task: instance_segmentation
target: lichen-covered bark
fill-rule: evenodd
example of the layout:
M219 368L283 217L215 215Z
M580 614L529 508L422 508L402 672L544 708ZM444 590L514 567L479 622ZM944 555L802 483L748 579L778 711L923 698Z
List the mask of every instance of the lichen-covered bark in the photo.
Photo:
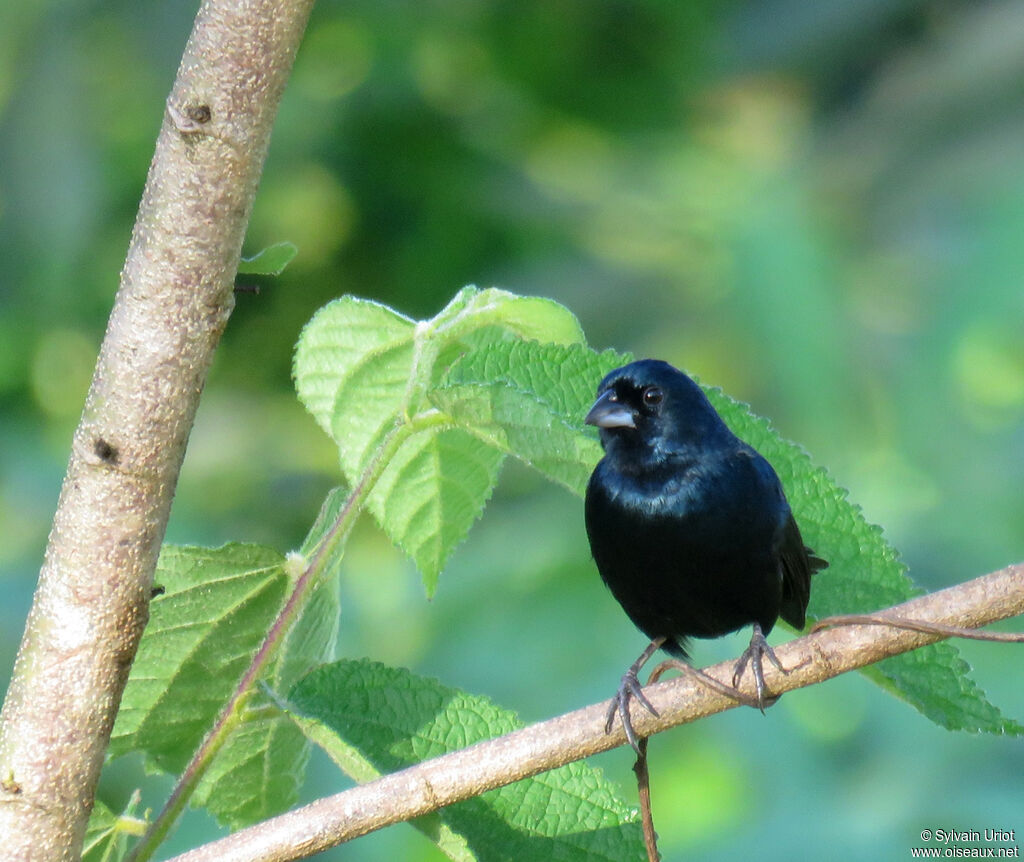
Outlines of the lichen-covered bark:
M231 312L233 278L277 109L313 0L207 0L200 10L170 96L114 306L71 455L35 597L0 721L0 860L70 860L78 857L102 760L125 680L147 617L150 586L188 436L214 350Z

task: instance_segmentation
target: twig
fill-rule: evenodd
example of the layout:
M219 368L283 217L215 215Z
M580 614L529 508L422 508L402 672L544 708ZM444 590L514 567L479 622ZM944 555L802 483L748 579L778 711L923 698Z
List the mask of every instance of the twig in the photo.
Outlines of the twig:
M677 670L701 684L739 704L764 711L763 707L771 705L778 699L774 696L762 705L756 696L752 697L696 668L683 661L672 658L662 662L654 668L648 680L648 685L657 682L668 670ZM659 862L660 856L657 847L657 834L654 826L649 784L649 771L647 751L648 737L644 737L637 742L637 760L633 769L637 776L639 801L643 834L649 862Z
M677 670L686 675L691 676L694 680L735 701L739 704L749 706L756 709L760 709L760 705L756 697L749 696L733 686L722 682L706 673L702 670L694 667L683 661L676 659L667 659L655 667L648 680L648 685L657 682L669 670Z
M883 625L947 637L1004 643L1024 643L1024 633L1011 633L980 631L973 629L904 618L886 613L875 614L837 615L817 621L811 628L812 633L840 626L859 625Z
M306 857L385 826L407 820L510 783L623 744L627 740L620 725L607 735L604 730L607 703L600 703L425 762L284 814L175 858L174 862L279 862ZM847 626L810 634L775 648L789 674L768 667L765 681L776 694L815 683L942 639L935 634L885 626ZM898 617L971 628L1024 613L1024 564L1019 564L933 594L919 597L891 610ZM645 692L660 714L656 717L641 708L634 709L633 724L642 737L737 706L737 702L689 674L649 686ZM725 685L732 677L734 663L729 661L703 671ZM742 689L751 698L750 684Z
M649 862L660 862L661 857L657 847L657 834L654 827L651 804L647 753L648 749L648 737L642 737L637 742L637 757L633 770L637 778L639 801L643 836Z

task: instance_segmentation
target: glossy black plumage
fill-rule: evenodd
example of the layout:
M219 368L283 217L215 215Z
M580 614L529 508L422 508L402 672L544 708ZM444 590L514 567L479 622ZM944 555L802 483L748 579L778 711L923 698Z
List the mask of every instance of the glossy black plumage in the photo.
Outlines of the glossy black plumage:
M595 562L603 579L632 621L652 640L664 638L663 649L685 658L688 637L713 638L753 624L755 637L737 668L737 677L751 658L762 704L761 655L775 659L763 639L780 617L798 629L804 625L812 572L827 565L805 547L775 471L759 453L732 433L691 378L664 362L643 359L611 372L601 383L586 422L598 426L605 454L589 480L585 505L586 527ZM626 700L637 691L626 676L618 698Z

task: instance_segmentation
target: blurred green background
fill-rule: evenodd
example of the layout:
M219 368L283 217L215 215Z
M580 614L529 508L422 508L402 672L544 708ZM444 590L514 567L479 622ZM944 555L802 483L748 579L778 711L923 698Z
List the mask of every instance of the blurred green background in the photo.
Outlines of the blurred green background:
M338 475L333 449L292 395L289 358L300 328L323 302L346 292L376 298L416 317L432 315L466 282L555 297L578 313L592 344L668 359L751 404L830 470L901 551L919 584L933 590L1024 558L1024 3L968 0L763 0L759 2L491 2L487 0L320 2L280 112L246 250L288 238L301 253L284 275L239 298L200 407L167 539L209 545L236 538L295 548ZM0 6L0 677L6 680L43 551L70 443L111 304L156 132L196 5L148 0L34 0ZM1024 741L947 734L856 675L787 696L765 717L744 709L658 736L651 744L655 815L666 859L905 859L924 828L1009 828L1024 836ZM368 520L356 532L343 575L342 653L401 665L495 699L530 722L606 698L644 641L601 585L588 555L579 500L511 464L490 507L455 557L429 604L413 570ZM980 683L1009 715L1024 721L1019 648L963 643ZM441 855L407 826L357 840L323 858L437 860ZM128 758L108 771L100 795L117 808L140 781L154 807L170 787ZM168 850L185 849L216 829L202 813L189 814ZM634 798L630 754L619 749L597 760ZM747 634L695 648L700 664L736 656ZM321 761L313 771L308 798L343 787L346 782Z

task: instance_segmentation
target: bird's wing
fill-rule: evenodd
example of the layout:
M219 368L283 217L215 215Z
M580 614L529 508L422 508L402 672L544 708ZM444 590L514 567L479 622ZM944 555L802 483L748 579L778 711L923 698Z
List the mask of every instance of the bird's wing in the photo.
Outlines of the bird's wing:
M780 555L783 579L783 595L780 614L786 622L798 629L803 629L810 593L810 583L812 574L828 566L827 562L814 554L812 550L805 546L795 519L790 515L785 526Z
M806 609L809 601L811 571L807 553L795 519L790 515L785 526L780 556L783 578L783 594L780 614L784 620L798 629L803 629L805 622Z
M827 562L816 556L812 550L805 546L798 526L786 501L781 481L767 460L747 444L741 452L751 458L765 482L770 484L778 496L781 507L779 511L781 534L777 534L778 550L782 573L783 591L780 614L786 622L798 629L802 629L805 625L806 611L809 602L811 577L813 573L828 566Z

